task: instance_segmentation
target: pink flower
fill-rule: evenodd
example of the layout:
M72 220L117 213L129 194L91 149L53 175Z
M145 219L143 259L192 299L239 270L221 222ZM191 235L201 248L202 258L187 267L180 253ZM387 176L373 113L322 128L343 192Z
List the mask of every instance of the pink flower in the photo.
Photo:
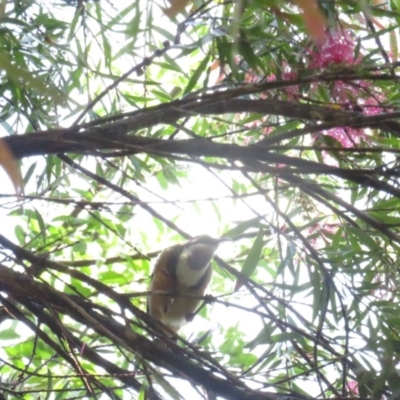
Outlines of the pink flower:
M272 131L273 133L273 128L271 126L267 126L265 127L264 127L262 131L263 135L269 135Z
M243 140L242 144L243 146L247 146L253 144L254 142L254 138L250 136L246 136Z
M260 80L260 78L255 74L251 72L245 74L245 78L244 81L250 83L259 82Z
M363 129L359 128L347 127L336 127L326 131L326 134L332 137L341 143L342 146L346 148L350 148L360 143L362 139L366 139L367 137Z
M360 57L355 57L356 40L352 38L349 32L345 30L340 31L327 34L325 41L317 45L316 49L309 51L309 67L318 69L331 67L336 65L343 66L351 66L359 64L361 60ZM331 87L330 92L331 102L337 104L346 110L363 113L365 115L375 115L380 113L384 110L380 103L384 101L384 94L371 91L370 85L365 81L360 80L352 82L335 81ZM323 132L323 134L331 136L341 143L342 146L348 148L358 145L363 140L368 142L368 137L363 129L350 127L337 127ZM318 83L312 86L312 90L316 90L321 85L325 85L322 83ZM324 156L325 162L331 163L333 159L328 159L327 155ZM319 137L315 135L315 140Z
M351 65L360 63L354 57L355 41L350 38L350 34L346 31L342 30L343 31L330 33L326 35L326 40L323 42L317 45L317 50L308 52L311 60L310 65L311 68L325 68L331 66L332 64L341 65Z
M332 224L324 222L319 222L313 225L312 225L305 229L305 234L307 235L307 239L312 246L316 249L320 244L322 247L324 240L325 242L328 236L336 233L338 228L338 224Z
M292 85L294 86L289 86L284 88L283 90L285 91L287 95L289 100L291 100L295 98L299 93L299 89L298 85ZM294 71L288 67L287 66L282 74L282 80L288 80L288 81L297 79L298 77L297 72Z
M370 97L365 101L365 105L363 108L364 114L367 115L376 115L381 113L385 111L384 110L381 106L379 102L376 98Z
M351 396L352 395L357 395L359 394L358 383L357 381L352 380L347 383Z
M345 103L352 99L357 99L357 98L359 94L359 88L351 84L343 82L344 81L335 81L334 84L333 88L331 93L334 100L338 102L345 102Z

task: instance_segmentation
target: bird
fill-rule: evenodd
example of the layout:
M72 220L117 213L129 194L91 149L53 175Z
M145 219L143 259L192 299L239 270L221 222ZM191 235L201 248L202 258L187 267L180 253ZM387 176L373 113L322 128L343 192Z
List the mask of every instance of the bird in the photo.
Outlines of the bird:
M155 264L149 289L150 293L147 302L147 312L154 318L160 321L175 333L183 326L194 318L197 309L206 290L211 278L212 272L211 261L220 243L231 239L225 237L219 238L213 238L207 235L201 235L182 243L169 247L162 251ZM159 294L155 292L166 292L172 295Z

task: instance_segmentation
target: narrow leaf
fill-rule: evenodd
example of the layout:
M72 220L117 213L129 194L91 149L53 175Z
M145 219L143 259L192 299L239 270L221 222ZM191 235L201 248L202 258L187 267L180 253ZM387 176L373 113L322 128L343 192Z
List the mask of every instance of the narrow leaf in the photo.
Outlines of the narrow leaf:
M264 230L260 229L254 242L252 248L251 248L245 261L242 268L241 273L248 277L250 277L256 268L260 259L262 252L264 244L263 237L263 231ZM243 279L239 278L238 277L235 287L234 291L237 291L243 284Z
M210 57L209 53L201 62L196 70L192 75L184 92L184 95L190 92L197 84L200 78L201 74L205 71L210 58Z

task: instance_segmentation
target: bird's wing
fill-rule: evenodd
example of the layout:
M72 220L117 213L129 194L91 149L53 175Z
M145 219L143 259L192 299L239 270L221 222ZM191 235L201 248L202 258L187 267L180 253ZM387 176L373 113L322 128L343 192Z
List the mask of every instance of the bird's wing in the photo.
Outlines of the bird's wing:
M168 262L174 254L174 246L163 251L156 262L150 285L150 291L154 292L159 291L174 293L177 289L177 283L175 274L171 270L170 263ZM147 307L148 313L156 319L161 320L162 316L167 312L173 300L173 298L163 294L151 294L148 296Z

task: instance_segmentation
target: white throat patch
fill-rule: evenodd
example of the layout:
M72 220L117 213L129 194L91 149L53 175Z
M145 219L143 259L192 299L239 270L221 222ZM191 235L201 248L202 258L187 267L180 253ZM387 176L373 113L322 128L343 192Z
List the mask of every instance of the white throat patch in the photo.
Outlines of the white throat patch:
M197 270L190 268L187 262L189 255L190 257L190 252L186 249L180 254L179 261L176 268L176 276L178 281L180 285L188 287L192 287L196 285L202 277L208 265L206 265L202 270Z

